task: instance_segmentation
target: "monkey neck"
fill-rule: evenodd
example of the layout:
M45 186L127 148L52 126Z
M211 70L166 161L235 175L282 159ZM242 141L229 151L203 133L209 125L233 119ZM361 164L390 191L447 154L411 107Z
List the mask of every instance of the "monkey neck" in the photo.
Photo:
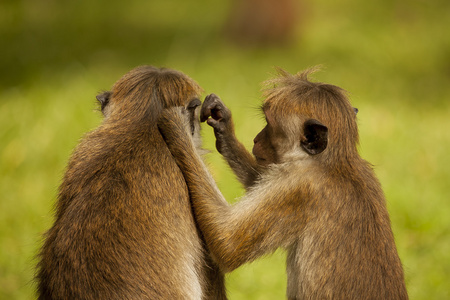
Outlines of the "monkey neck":
M139 130L157 130L157 125L156 121L150 118L145 118L145 116L135 117L137 116L123 115L118 116L112 116L105 120L103 124L104 128L112 129L118 132L130 132L130 133L135 131L139 132Z
M321 160L324 166L328 168L330 173L336 173L340 176L348 177L352 174L360 174L363 170L371 166L364 160L360 156L356 149L353 151L344 152L342 151L333 153L333 152L324 153L324 158L323 156Z

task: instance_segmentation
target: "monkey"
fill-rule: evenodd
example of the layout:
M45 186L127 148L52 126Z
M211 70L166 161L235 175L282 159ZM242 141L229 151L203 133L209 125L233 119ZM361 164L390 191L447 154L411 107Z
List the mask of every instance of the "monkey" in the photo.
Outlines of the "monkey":
M226 299L226 294L223 274L209 256L193 216L187 186L182 175L157 128L158 117L165 107L183 106L189 115L191 137L196 140L197 149L201 147L199 113L201 103L199 96L202 90L198 84L186 75L175 70L150 66L140 66L128 72L113 85L112 91L105 92L97 96L104 119L98 128L85 135L72 154L59 189L54 224L45 235L45 240L40 252L36 278L38 299Z
M223 272L229 272L279 248L286 249L287 299L408 299L402 265L398 255L383 192L371 165L358 154L359 139L356 111L351 105L346 91L334 85L312 81L307 77L316 70L313 68L293 75L279 68L279 77L267 81L262 109L267 123L255 139L251 155L237 139L230 111L215 94L206 97L200 113L201 121L213 127L217 150L221 153L246 189L245 195L231 206L227 203L193 147L192 139L186 131L186 112L179 108L169 108L160 115L158 126L188 185L195 217L213 258Z

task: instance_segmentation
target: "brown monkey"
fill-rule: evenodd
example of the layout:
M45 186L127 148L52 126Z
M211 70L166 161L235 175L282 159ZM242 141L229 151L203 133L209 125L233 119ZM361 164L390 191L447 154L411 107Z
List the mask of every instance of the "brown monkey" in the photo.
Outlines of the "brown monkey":
M157 119L163 109L174 106L184 106L189 115L190 134L199 138L200 123L198 117L201 103L198 97L201 89L193 80L180 72L148 66L143 66L132 70L114 84L112 91L98 96L105 119L99 127L85 136L75 150L70 160L59 191L54 226L47 232L40 256L37 275L39 299L226 299L223 276L208 254L194 220L187 187L182 174L169 152L157 127Z
M343 90L333 85L311 82L306 78L310 71L292 75L280 70L281 77L268 82L274 87L266 91L266 98L262 106L268 125L254 138L253 158L235 138L230 112L216 95L209 95L202 106L201 118L214 128L218 148L247 189L246 195L233 206L227 204L196 152L182 122L184 116L182 110L168 109L162 115L158 124L168 146L180 166L189 188L196 219L214 259L225 273L280 247L287 248L287 295L289 299L408 299L402 267L398 256L382 189L370 165L360 157L357 150L358 134L355 111L351 106Z

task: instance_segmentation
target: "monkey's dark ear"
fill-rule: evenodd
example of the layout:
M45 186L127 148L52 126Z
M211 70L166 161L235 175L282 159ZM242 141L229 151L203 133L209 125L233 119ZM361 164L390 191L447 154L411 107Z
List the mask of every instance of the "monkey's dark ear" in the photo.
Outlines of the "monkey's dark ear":
M188 103L187 108L189 110L195 109L196 108L202 104L202 102L198 99L196 98L192 100Z
M96 98L99 102L101 106L101 107L102 112L107 105L109 103L110 97L112 93L109 91L105 92L104 92L96 96Z
M312 155L316 155L322 152L326 149L328 142L328 128L324 125L318 121L314 119L308 119L304 124L304 137L301 142L301 146L308 154Z
M359 109L355 107L353 107L353 109L356 115L359 111Z

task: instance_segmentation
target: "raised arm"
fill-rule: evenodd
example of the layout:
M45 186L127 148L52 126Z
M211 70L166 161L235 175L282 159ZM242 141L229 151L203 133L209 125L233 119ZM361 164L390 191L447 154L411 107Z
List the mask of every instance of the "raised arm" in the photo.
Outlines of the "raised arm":
M238 141L235 135L231 112L224 104L219 97L214 94L211 94L206 97L201 109L200 118L201 122L205 122L213 128L216 139L216 147L218 152L222 154L239 180L244 186L247 189L254 184L260 173L260 168L252 154L248 152L246 148Z
M184 175L189 189L196 220L203 234L208 247L216 261L224 272L233 270L246 262L251 261L262 255L273 251L281 245L288 245L299 230L295 224L299 224L298 219L302 214L300 207L290 189L280 188L286 183L277 181L271 181L260 188L251 190L243 199L233 206L228 205L200 157L195 150L191 138L188 133L186 118L180 108L170 108L163 113L159 122L159 128L168 146Z

